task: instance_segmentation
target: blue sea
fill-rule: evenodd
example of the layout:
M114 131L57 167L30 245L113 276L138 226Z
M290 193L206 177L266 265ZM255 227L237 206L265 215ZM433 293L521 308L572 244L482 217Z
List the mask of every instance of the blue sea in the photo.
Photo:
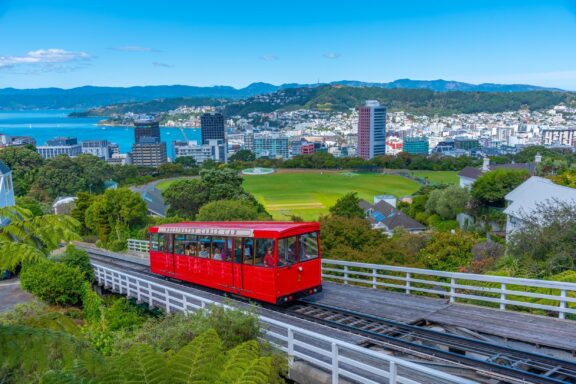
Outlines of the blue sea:
M130 127L110 127L96 125L104 118L70 118L66 117L73 110L41 110L39 111L28 111L0 112L0 133L12 136L30 136L34 137L38 145L44 145L46 141L58 136L65 136L76 137L78 141L89 140L98 140L105 139L120 146L121 153L129 152L134 141L134 129ZM180 130L176 128L161 128L161 139L167 143L168 155L172 158L173 150L172 142L185 140ZM186 135L189 140L196 140L200 142L201 134L199 128L185 128Z

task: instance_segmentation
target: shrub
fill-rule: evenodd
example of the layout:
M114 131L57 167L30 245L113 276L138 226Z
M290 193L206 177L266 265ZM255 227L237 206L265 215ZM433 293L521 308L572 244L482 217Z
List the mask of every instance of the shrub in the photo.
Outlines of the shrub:
M123 330L127 330L135 328L142 324L146 321L144 310L131 303L124 297L114 299L112 303L104 309L104 317L108 328L112 331Z
M94 272L87 252L81 249L76 248L74 245L67 245L64 255L59 261L71 267L77 267L82 273L85 279L90 282L94 281Z
M79 303L82 291L82 285L84 278L83 274L78 268L69 266L65 264L44 260L31 265L26 265L20 277L21 284L24 289L40 299L50 304L63 305L74 305Z
M99 295L93 291L89 283L85 281L82 286L82 301L83 309L84 321L89 324L93 324L99 322L102 316L102 312L101 310L103 302Z

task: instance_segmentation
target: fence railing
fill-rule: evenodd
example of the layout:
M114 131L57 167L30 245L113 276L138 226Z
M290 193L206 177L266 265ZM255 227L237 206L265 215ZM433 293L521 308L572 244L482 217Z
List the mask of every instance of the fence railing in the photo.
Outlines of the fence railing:
M128 251L144 253L148 253L149 251L149 242L150 241L146 240L128 239L127 243L127 247Z
M324 259L322 269L324 279L342 283L366 286L373 288L385 288L409 294L423 294L443 297L452 302L463 302L497 307L501 310L535 309L547 312L557 313L558 318L564 319L567 314L576 314L576 284L564 282L463 273L449 272L412 268Z
M556 314L560 319L565 319L567 314L576 314L576 284L564 282L463 273L447 272L433 270L351 262L327 259L322 259L323 278L345 284L351 284L367 286L374 288L385 288L399 291L409 294L424 294L449 298L450 302L463 302L486 306L496 307L502 310L537 310ZM128 239L128 250L138 253L148 253L149 241L142 240Z
M331 373L332 383L337 384L342 377L352 382L376 384L381 383L404 383L408 384L427 383L457 383L470 384L475 382L446 373L333 338L260 315L260 321L264 329L264 337L272 344L287 353L290 366L297 360L305 362ZM167 313L176 312L190 313L212 304L228 307L227 305L172 287L161 281L157 282L150 281L150 277L138 277L134 273L126 272L93 262L96 278L99 284L115 292L134 298L151 306L164 308Z

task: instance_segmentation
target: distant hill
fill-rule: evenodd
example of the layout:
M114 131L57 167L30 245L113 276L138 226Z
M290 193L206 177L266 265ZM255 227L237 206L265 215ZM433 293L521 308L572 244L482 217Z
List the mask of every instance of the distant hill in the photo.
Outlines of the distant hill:
M228 86L221 86L203 87L179 85L163 86L103 87L87 86L69 89L53 88L25 89L4 88L0 90L0 110L33 109L83 109L121 103L132 103L167 98L193 98L242 99L287 89L304 88L315 88L327 85L338 85L361 88L404 89L423 89L441 92L459 91L466 92L502 92L559 91L563 90L528 85L480 84L478 85L454 81L438 80L419 80L401 79L387 83L372 83L357 81L338 81L327 84L283 84L279 86L261 82L253 83L246 87L238 89Z
M120 115L128 112L141 113L161 113L181 106L210 105L219 107L226 116L245 116L252 112L264 112L285 111L303 108L324 111L344 111L360 106L367 100L378 100L392 111L402 110L408 112L431 115L446 115L456 113L476 113L480 112L495 113L526 108L533 110L543 110L561 103L573 104L576 100L576 94L567 92L549 91L505 92L464 92L460 91L440 92L424 89L409 89L399 88L391 89L375 87L354 87L342 85L325 85L315 87L289 88L270 93L237 100L206 98L169 98L144 102L124 103L91 109L87 111L73 114L73 116L109 116Z

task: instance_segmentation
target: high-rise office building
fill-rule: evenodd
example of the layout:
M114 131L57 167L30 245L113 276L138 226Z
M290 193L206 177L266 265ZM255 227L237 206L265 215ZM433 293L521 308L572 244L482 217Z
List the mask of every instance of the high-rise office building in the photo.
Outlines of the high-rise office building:
M378 101L368 100L365 106L358 108L358 155L366 160L374 158L376 156L380 156L386 154L386 107L380 105Z
M70 157L76 157L82 153L82 147L78 143L76 138L66 137L57 137L57 138L46 141L46 145L36 147L37 151L41 156L42 158L47 159L55 157L59 155L66 155Z
M429 141L427 137L405 137L404 139L402 151L411 154L428 155L429 151Z
M82 154L90 154L100 158L104 160L108 160L110 158L112 153L107 140L87 140L81 142L82 148Z
M159 122L152 120L137 120L134 122L135 132L135 143L139 143L141 139L148 137L149 138L155 138L160 143L160 131Z
M208 140L221 140L225 141L225 133L224 118L221 113L206 113L201 116L201 130L202 144L208 144Z
M134 122L135 130L135 142L132 147L132 163L136 165L152 167L157 167L167 161L167 154L166 143L160 141L160 131L159 122L152 120L141 120Z
M227 149L224 140L209 140L207 144L199 144L195 141L183 142L173 142L175 158L184 157L191 157L195 159L196 163L201 164L207 160L212 160L218 162L227 162Z
M280 158L287 159L289 158L289 154L288 137L278 134L263 133L254 135L254 151L256 158L266 157L272 159Z

